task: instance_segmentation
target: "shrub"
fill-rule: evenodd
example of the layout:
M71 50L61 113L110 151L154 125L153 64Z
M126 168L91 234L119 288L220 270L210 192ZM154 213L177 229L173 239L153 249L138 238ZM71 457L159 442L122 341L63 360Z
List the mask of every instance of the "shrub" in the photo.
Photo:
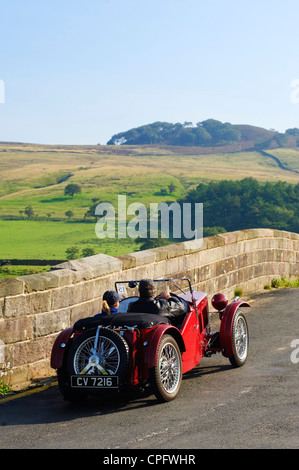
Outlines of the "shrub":
M0 383L0 396L3 396L11 392L11 388L7 385L5 385L3 380L1 380Z

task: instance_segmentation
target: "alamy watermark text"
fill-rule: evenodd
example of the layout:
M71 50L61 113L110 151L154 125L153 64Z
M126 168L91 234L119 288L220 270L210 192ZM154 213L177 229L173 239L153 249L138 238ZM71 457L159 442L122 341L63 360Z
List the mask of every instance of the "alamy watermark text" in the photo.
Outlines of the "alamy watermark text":
M185 203L181 204L177 203L151 203L148 210L143 203L135 202L127 206L126 195L118 195L118 201L117 210L111 203L103 202L97 205L95 210L95 214L99 219L96 224L95 232L97 237L101 239L108 238L117 238L124 239L128 237L133 239L140 238L172 238L189 240L194 239L202 239L203 235L203 203ZM128 216L132 216L131 220L127 220Z
M291 347L293 350L291 354L291 362L294 364L298 364L299 362L299 339L294 339L291 343Z
M0 79L0 104L6 103L5 102L5 86L4 81Z
M294 89L291 94L291 102L294 104L298 104L299 102L299 79L293 79L291 83L291 88L293 88Z

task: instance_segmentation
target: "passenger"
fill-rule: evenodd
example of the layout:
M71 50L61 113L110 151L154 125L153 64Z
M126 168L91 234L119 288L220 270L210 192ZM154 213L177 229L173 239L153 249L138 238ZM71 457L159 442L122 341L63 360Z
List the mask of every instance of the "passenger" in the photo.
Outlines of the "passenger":
M119 301L120 301L122 297L115 291L111 290L105 292L103 296L102 311L101 313L95 315L95 317L111 315L117 313L119 305Z
M162 291L159 295L155 297L155 286L153 280L149 279L142 279L139 284L139 292L140 298L136 301L130 304L129 308L129 312L149 313L161 315L171 319L177 318L185 313L185 309L184 305L179 298L173 297L166 291Z

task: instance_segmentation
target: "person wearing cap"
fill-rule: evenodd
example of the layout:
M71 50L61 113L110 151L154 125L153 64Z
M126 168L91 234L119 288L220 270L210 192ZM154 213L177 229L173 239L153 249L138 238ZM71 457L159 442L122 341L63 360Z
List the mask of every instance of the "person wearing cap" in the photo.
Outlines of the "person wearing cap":
M104 293L103 298L102 311L100 314L96 314L95 317L100 316L112 315L118 312L119 302L121 300L121 296L115 291L111 290L109 290Z
M167 291L163 291L157 296L155 296L155 286L153 280L149 279L142 279L139 283L139 292L140 298L136 301L130 304L129 310L130 312L149 313L161 315L166 317L170 319L177 318L185 313L185 308L183 303L176 297L172 297Z

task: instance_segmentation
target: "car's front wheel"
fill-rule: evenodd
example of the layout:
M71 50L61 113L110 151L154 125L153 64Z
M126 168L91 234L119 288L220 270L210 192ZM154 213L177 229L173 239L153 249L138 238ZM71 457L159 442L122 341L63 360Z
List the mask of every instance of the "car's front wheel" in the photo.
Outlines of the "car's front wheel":
M150 383L157 399L161 402L167 402L176 398L179 392L182 380L182 362L180 350L174 338L169 335L164 335L161 340L158 348L156 365L150 369Z
M238 310L236 314L233 321L232 330L232 345L234 353L229 359L231 363L234 367L239 367L244 365L246 361L248 353L249 337L248 332L248 328L246 319L242 311Z

